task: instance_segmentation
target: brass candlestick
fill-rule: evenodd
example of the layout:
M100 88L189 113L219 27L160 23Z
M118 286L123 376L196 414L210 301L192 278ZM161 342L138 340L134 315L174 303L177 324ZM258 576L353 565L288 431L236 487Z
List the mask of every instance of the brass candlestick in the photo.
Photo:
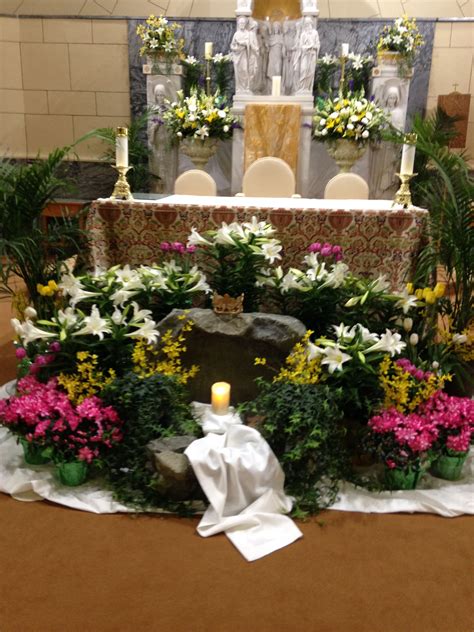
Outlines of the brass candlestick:
M114 189L111 197L114 199L119 199L126 200L133 199L130 187L126 177L127 172L134 167L129 167L113 165L111 166L117 171L119 175L114 187Z
M345 55L341 55L340 59L341 67L341 73L339 89L339 97L343 97L345 78L345 67L347 58Z
M400 187L395 195L392 207L396 204L402 205L405 209L412 206L411 192L409 184L411 179L417 175L416 173L412 174L401 174L397 173L396 175L400 178L401 182Z
M206 92L209 97L211 93L211 59L208 57L206 57L206 79L205 77L206 85Z

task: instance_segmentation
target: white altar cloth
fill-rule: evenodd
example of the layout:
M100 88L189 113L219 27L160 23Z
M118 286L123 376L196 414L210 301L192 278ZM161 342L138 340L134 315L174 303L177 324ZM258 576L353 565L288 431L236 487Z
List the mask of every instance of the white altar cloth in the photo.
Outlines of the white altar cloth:
M162 205L177 204L186 205L195 204L203 207L208 206L213 208L221 206L231 208L235 206L262 209L280 208L283 206L287 209L297 209L308 210L312 209L325 210L338 210L345 209L353 211L358 210L366 212L375 211L398 211L403 210L403 206L395 204L390 200L324 199L304 198L276 198L233 196L202 196L173 194L159 199L151 200L140 200L144 205L151 204L155 206ZM414 209L419 207L410 207Z

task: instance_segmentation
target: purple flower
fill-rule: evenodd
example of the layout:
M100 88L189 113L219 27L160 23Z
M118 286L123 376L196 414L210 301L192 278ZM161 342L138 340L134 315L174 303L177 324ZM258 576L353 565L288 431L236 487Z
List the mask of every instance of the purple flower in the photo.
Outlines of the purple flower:
M16 350L15 354L17 359L21 360L25 358L27 355L27 354L26 350L22 347L18 347Z
M51 351L53 353L57 353L61 351L61 345L60 343L56 341L57 342L52 342L49 346L49 351Z
M311 252L319 252L321 249L321 243L319 242L314 242L308 247L308 251Z
M163 252L170 251L172 247L171 248L171 244L168 242L163 242L160 244L160 248Z

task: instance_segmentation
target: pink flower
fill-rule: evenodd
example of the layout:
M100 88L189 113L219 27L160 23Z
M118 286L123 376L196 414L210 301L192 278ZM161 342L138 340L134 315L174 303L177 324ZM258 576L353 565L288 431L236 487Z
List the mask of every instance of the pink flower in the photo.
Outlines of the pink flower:
M52 342L49 346L49 351L51 351L53 353L57 353L61 351L61 345L59 342L55 341L56 342Z
M94 457L94 453L87 447L81 447L78 452L78 456L79 460L82 460L88 462L86 463L90 463L92 462Z
M160 245L160 249L164 252L172 250L171 249L171 244L168 242L162 242Z
M26 350L22 347L18 347L15 352L16 358L20 360L24 359L27 355L27 354Z
M321 243L319 242L314 242L308 247L308 251L313 253L318 252L321 250Z

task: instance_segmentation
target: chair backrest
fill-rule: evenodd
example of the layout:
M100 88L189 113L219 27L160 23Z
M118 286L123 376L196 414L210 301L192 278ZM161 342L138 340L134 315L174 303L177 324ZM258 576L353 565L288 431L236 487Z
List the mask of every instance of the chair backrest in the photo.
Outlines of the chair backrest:
M253 162L249 167L244 175L242 187L244 195L248 197L291 197L295 192L295 177L293 172L289 165L282 159L275 157L264 157Z
M369 187L366 181L359 175L352 173L340 173L332 178L327 184L325 188L324 197L326 199L368 199L369 195Z
M217 196L217 188L215 180L205 171L196 169L192 169L181 174L176 180L174 190L175 194L185 195L208 196Z

